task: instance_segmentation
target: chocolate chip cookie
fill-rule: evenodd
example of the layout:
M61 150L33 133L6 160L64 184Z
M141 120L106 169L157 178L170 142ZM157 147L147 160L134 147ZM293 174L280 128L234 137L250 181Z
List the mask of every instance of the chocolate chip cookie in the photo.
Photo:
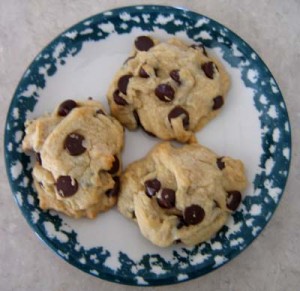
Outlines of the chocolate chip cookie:
M187 245L194 245L209 239L225 224L230 214L238 208L242 198L241 191L245 189L247 182L242 162L228 157L220 157L210 150L198 144L188 144L181 147L174 147L169 141L156 146L146 157L129 165L121 178L121 189L118 202L118 209L124 216L137 222L142 234L154 244L159 246L165 247L177 242L182 242Z
M26 134L23 140L22 146L24 151L33 150L36 154L36 162L33 169L34 184L38 192L39 204L42 209L54 209L75 218L84 217L93 218L100 212L107 210L116 204L118 194L120 186L119 175L121 171L121 164L120 153L123 146L123 128L116 119L106 114L102 105L98 102L90 100L85 102L80 102L72 100L66 100L50 115L45 116L26 122L25 127Z
M195 132L201 129L206 123L217 115L223 105L226 94L229 88L230 80L222 64L215 57L209 56L203 45L187 45L177 38L173 38L165 42L159 43L159 41L148 36L140 36L135 41L133 53L125 62L112 81L107 96L112 114L128 129L133 130L140 126L148 133L164 140L177 140L181 142L193 142Z

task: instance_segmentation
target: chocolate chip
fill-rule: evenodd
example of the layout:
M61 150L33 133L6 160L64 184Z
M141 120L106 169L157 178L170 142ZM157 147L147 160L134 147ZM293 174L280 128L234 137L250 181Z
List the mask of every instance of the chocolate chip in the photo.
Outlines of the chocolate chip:
M128 75L124 75L119 78L118 83L118 88L122 93L126 95L127 93L127 89L130 77L131 78L132 78L132 74L126 74Z
M77 192L78 188L78 184L76 180L77 179L73 179L69 176L59 176L56 182L56 187L58 194L62 197L68 197L72 196Z
M184 116L182 120L183 124L183 127L187 130L189 126L189 115L187 111L183 108L181 106L177 106L173 108L168 115L168 119L171 124L171 119L173 119L179 117L181 115L183 115Z
M113 177L113 179L115 182L114 186L113 188L106 191L105 194L110 197L114 196L118 196L120 189L120 180L118 176L114 176L116 177Z
M93 100L93 97L88 97L88 100Z
M177 83L180 85L181 85L180 75L179 74L179 70L172 70L169 74L172 79Z
M161 186L161 184L159 180L155 178L154 179L145 181L144 185L145 187L145 192L147 196L151 198L152 197L160 190Z
M69 114L71 110L75 108L76 106L77 108L77 104L74 100L68 99L70 100L67 100L61 103L58 109L58 115L61 116L65 116Z
M132 215L132 219L136 219L136 215L134 210L131 214Z
M36 158L36 161L41 165L42 165L42 161L41 156L39 152L36 152L36 156L35 154Z
M123 106L128 105L127 101L122 97L119 95L120 91L119 90L115 90L113 94L113 98L116 104Z
M160 84L156 87L155 91L155 95L162 101L166 102L170 102L174 99L175 93L174 89L169 85L167 84Z
M96 114L105 115L106 115L104 111L102 109L98 109L96 112Z
M175 244L178 244L182 242L181 239L177 239L176 241L175 239Z
M114 174L118 172L120 165L120 163L118 158L115 154L114 156L114 161L111 168L108 172L109 173L113 175Z
M178 216L178 222L176 227L178 228L176 229L181 229L182 227L187 226L187 225L184 220L183 216Z
M235 211L238 207L241 201L241 199L242 197L240 192L238 191L230 191L226 193L228 194L227 201L227 206L229 210Z
M194 44L189 47L191 47L195 49L199 49L200 48L205 56L208 56L205 48L204 45L200 44Z
M142 66L139 71L139 76L142 78L149 78L149 75L143 68Z
M213 101L214 102L213 107L213 108L211 109L216 110L222 107L224 103L223 97L222 96L218 96L214 98Z
M171 189L167 188L163 188L165 189L162 189L161 196L157 198L157 201L160 207L168 209L173 208L175 205L176 200L175 191Z
M184 213L184 220L187 225L195 225L201 222L204 218L205 214L204 210L201 206L193 204L194 205L188 206L190 207L185 208Z
M64 141L64 149L66 149L71 156L76 156L80 155L86 151L86 149L83 145L84 140L85 140L84 136L81 135L73 132L68 135L67 136Z
M152 39L146 36L140 36L136 38L135 42L135 46L137 50L142 51L147 51L152 47L154 46L154 43Z
M201 67L205 74L208 78L213 79L214 73L214 63L212 62L207 62L203 64L202 65Z
M219 157L221 158L217 158L216 163L219 169L222 170L225 168L225 163L223 161L223 157Z

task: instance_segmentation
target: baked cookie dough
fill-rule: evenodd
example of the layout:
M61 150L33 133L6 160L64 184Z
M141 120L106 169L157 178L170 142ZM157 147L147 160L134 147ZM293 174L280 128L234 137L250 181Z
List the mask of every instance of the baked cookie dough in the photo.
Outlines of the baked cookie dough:
M84 217L93 218L100 212L108 210L116 204L118 192L120 187L119 176L121 169L120 153L123 146L123 128L115 118L105 114L103 106L98 102L90 100L83 102L71 100L66 100L50 115L43 116L34 120L26 121L25 128L26 133L22 145L24 152L33 150L36 154L36 162L33 168L33 176L34 184L38 193L39 204L42 209L53 209L75 218Z
M241 191L245 189L247 182L242 162L228 157L220 157L210 150L198 144L185 145L179 148L173 146L169 141L156 146L146 157L129 165L121 177L121 189L118 201L118 209L123 215L137 223L142 234L155 245L162 247L166 247L174 243L181 242L187 245L194 245L209 239L225 224L230 214L238 208L242 198Z
M216 58L209 56L202 45L188 45L175 37L159 44L159 41L148 36L140 36L135 41L134 49L131 55L116 74L109 88L107 96L112 114L128 129L133 130L140 126L148 133L164 140L177 140L181 142L193 142L195 132L201 129L206 123L217 115L223 105L230 83L229 77L223 66Z

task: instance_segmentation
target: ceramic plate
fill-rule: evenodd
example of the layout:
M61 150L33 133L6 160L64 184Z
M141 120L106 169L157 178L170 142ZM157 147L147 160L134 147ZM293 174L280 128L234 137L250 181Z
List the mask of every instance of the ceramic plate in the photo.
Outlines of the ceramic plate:
M181 8L158 6L137 6L116 9L98 14L75 25L60 35L45 48L33 61L21 79L11 103L7 117L5 136L5 151L7 171L13 194L25 218L40 238L61 257L74 266L97 277L118 283L137 285L160 285L176 283L198 277L221 266L239 254L258 236L272 216L282 196L288 175L291 153L291 136L287 110L279 88L269 70L257 54L248 44L227 28L209 18ZM107 106L105 95L114 74L130 53L135 37L148 34L162 40L175 36L190 43L203 43L211 54L217 55L223 62L231 77L232 85L224 107L219 115L197 134L198 140L221 155L228 155L243 160L250 183L244 194L243 202L221 230L213 239L194 247L185 247L181 245L163 249L154 246L143 238L135 224L122 217L116 209L100 215L94 220L83 219L75 220L52 211L43 211L39 208L36 191L33 187L31 172L33 159L22 152L21 143L24 132L24 123L27 118L32 119L52 110L62 101L68 98L86 100L89 96L101 101ZM144 156L158 140L147 136L141 131L126 133L126 141L123 155L124 165Z

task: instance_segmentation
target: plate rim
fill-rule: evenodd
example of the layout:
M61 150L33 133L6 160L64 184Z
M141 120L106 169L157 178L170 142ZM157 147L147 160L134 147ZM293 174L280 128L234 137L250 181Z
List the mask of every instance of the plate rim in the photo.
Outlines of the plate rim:
M197 278L216 270L231 261L249 247L259 236L268 224L278 207L285 192L286 187L290 174L292 155L292 129L287 106L280 87L269 68L252 46L231 29L221 23L210 17L181 6L160 5L152 4L141 4L139 5L120 6L112 9L108 9L94 14L83 19L70 26L58 34L39 51L29 64L22 75L15 89L8 108L6 119L4 125L4 140L3 138L5 166L11 192L16 203L26 221L39 239L58 256L74 267L90 275L115 283L134 286L161 286L184 282ZM150 9L159 9L170 10L161 12L176 12L183 11L195 17L206 18L229 31L232 36L238 41L246 44L256 55L258 62L267 69L275 84L278 88L282 101L285 107L286 120L289 126L289 132L287 142L290 150L287 168L287 175L281 189L282 192L269 218L257 233L248 241L246 246L233 254L230 259L220 264L214 268L205 268L205 270L198 269L188 273L188 278L181 281L175 281L172 276L165 279L158 278L155 280L147 280L148 285L138 284L133 278L129 281L125 279L108 273L100 273L97 275L90 272L76 261L71 258L67 258L60 254L54 243L45 235L45 231L41 230L38 224L33 224L24 208L19 205L16 195L15 183L12 178L10 171L9 158L10 154L7 148L9 137L12 134L8 132L7 127L10 123L10 117L15 106L18 89L21 85L28 71L40 55L49 47L54 44L67 32L77 28L85 22L101 16L105 18L105 13L110 12L117 13L123 11L133 10L137 11L137 7L143 7L143 11Z

